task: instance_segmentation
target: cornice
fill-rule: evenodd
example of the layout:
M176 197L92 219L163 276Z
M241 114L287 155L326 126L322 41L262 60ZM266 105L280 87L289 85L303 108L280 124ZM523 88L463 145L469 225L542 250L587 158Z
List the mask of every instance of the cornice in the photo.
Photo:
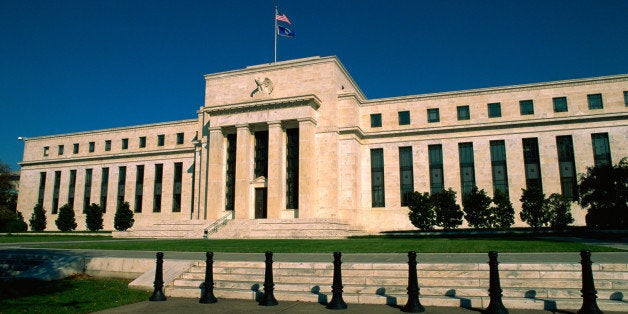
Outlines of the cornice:
M243 102L203 108L203 110L211 116L216 116L232 114L245 112L277 109L304 106L309 106L316 110L321 106L322 102L316 95L305 95L300 96L272 99L267 99L248 102Z
M537 90L565 87L570 87L586 85L603 84L628 81L628 74L614 75L588 78L565 80L515 85L474 89L458 91L444 92L404 96L368 100L360 102L360 105L367 106L379 105L383 103L389 104L393 103L415 101L422 101L444 99L458 97L462 97L514 92ZM342 97L350 97L350 94L343 94Z
M149 157L163 155L172 155L186 153L194 154L194 147L188 147L182 148L155 151L135 152L120 154L110 154L104 155L86 156L66 158L62 158L43 160L24 161L17 163L22 167L41 165L63 164L65 163L69 164L73 163L95 161L108 161L141 157Z
M37 140L53 138L57 139L60 138L89 135L94 135L100 133L123 132L141 129L145 129L157 127L169 126L183 124L194 124L198 123L198 119L189 119L187 120L182 120L163 122L131 126L111 128L95 130L60 134L55 135L51 135L32 137L26 137L25 142L33 140Z
M372 139L398 137L415 136L435 134L470 132L478 131L493 130L522 128L529 127L538 127L596 122L628 120L628 113L619 113L617 114L594 115L586 116L570 117L546 119L523 120L494 123L486 123L470 125L461 125L451 126L401 130L374 132L364 132L359 126L340 128L338 133L341 135L355 135L359 140L368 139Z

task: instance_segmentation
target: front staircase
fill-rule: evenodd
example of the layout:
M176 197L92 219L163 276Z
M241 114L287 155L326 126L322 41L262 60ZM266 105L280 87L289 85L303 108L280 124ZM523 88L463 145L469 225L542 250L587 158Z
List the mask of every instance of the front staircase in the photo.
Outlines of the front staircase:
M341 239L353 236L366 235L366 233L342 220L337 219L311 218L287 219L226 219L224 217L214 222L199 220L167 221L158 222L151 225L138 225L127 231L113 231L112 236L118 238L202 238L207 237L211 239Z
M582 304L581 290L581 264L525 264L500 264L499 268L503 293L503 302L507 308L519 308L547 310L579 309ZM443 306L484 308L488 307L489 264L418 264L418 278L420 289L420 302L427 306ZM404 263L395 264L371 263L342 263L343 299L350 304L375 304L404 305L407 301L408 265ZM324 303L331 300L331 287L333 280L333 263L274 262L273 266L275 297L280 301L299 301ZM256 300L263 294L265 262L216 261L213 265L215 287L214 294L219 298ZM628 312L628 304L623 297L628 293L628 264L593 264L593 269L599 307L604 311ZM164 290L171 297L199 298L200 293L199 287L204 280L205 262L199 261Z

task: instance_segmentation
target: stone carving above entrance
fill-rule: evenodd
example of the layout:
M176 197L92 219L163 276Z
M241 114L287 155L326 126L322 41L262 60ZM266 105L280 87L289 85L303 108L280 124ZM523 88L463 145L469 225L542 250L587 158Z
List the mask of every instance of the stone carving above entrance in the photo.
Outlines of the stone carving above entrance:
M257 86L256 89L253 90L250 95L252 97L256 94L264 94L269 95L273 92L274 86L271 80L267 77L262 80L261 78L257 78L256 77L255 82Z

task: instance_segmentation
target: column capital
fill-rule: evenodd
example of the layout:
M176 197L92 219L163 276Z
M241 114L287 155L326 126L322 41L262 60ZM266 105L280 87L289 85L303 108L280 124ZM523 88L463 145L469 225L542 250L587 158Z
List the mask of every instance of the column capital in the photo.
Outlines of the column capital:
M220 126L212 126L214 127L209 127L209 132L221 132L222 134L222 127Z
M248 124L237 124L235 125L236 129L240 129L245 128L249 129L250 127L250 125Z
M300 125L302 124L311 123L309 124L317 125L317 120L312 117L308 117L304 118L298 118L297 120Z
M281 120L277 120L273 121L268 121L267 123L270 128L272 126L275 127L281 126L282 122Z

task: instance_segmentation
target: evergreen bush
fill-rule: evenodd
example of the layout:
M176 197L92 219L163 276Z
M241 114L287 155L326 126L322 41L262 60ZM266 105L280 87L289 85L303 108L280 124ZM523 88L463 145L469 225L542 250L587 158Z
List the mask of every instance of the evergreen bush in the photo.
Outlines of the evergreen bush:
M416 227L422 230L432 230L436 222L435 217L434 207L430 197L430 194L426 192L422 193L416 191L408 194L409 218L412 224Z
M75 218L75 213L71 204L65 204L59 208L58 216L55 222L56 225L59 230L64 232L71 231L76 229L77 225Z
M579 181L579 186L580 197L579 202L583 208L587 210L586 219L587 226L592 227L615 228L628 228L628 158L624 157L616 166L608 165L587 168L587 173L580 176Z
M511 203L507 194L498 189L494 191L493 202L494 206L490 207L490 215L491 227L496 228L509 228L514 222L514 209Z
M520 213L520 218L529 225L534 228L538 228L549 225L550 216L545 205L545 194L537 187L531 187L528 189L522 189L522 195L520 199L522 206L522 210Z
M42 231L46 229L47 222L46 221L46 212L43 206L43 205L38 203L34 207L33 212L29 221L30 225L32 231Z
M463 200L464 219L468 222L469 226L477 228L488 228L492 226L489 208L492 200L482 188L482 190L478 190L477 186L474 186L471 191Z
M449 188L431 196L432 201L434 205L434 209L436 216L436 224L446 230L453 229L462 224L463 212L460 207L456 202L456 193L453 189Z
M125 202L120 204L117 209L114 218L114 228L119 231L124 231L132 227L134 223L133 213L130 208L129 202Z
M103 214L101 206L97 204L93 203L86 208L86 221L85 221L87 229L91 231L97 231L103 229Z
M571 212L571 201L560 194L556 193L550 195L546 201L547 210L550 216L550 227L554 229L563 229L570 224L574 222Z

